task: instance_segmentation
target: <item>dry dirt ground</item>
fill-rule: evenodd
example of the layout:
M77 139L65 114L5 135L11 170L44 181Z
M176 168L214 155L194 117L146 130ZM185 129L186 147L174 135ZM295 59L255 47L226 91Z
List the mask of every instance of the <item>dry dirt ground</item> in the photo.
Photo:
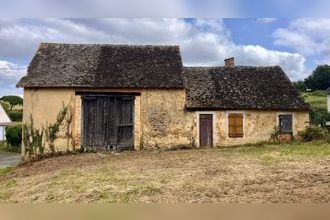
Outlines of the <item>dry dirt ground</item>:
M330 145L325 143L303 144L296 143L284 145L263 145L244 147L220 149L183 150L171 151L152 151L112 153L103 154L99 153L93 153L62 156L47 159L28 165L10 170L3 170L0 179L0 202L7 202L164 202L168 203L179 202L330 202Z

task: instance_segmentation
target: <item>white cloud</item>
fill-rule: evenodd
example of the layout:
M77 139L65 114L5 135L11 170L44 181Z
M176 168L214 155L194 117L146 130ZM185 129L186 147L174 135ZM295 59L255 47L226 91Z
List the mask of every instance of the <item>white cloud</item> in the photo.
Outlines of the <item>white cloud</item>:
M20 94L21 91L15 88L16 84L20 78L24 75L26 71L26 67L15 64L7 61L1 60L0 61L0 97L7 94L12 94L16 95Z
M320 55L326 57L330 57L330 19L297 19L290 22L289 26L286 28L280 28L276 30L273 34L275 44L288 47L293 49L302 54L306 56Z
M251 64L263 66L268 65L279 65L285 70L288 75L292 80L296 80L301 79L307 76L305 69L305 58L297 53L291 53L272 50L268 50L260 46L250 45L240 47L239 53L238 57L242 57L241 63L244 65L251 65Z
M268 24L276 22L278 19L276 18L260 18L256 19L256 22L262 24Z
M256 45L238 45L233 42L231 38L230 33L221 19L199 19L195 20L171 19L34 19L0 20L0 59L5 60L18 60L27 61L31 59L40 42L86 43L140 44L171 44L180 45L185 65L223 65L223 60L234 55L239 65L256 65L260 66L269 65L281 65L292 79L300 79L304 77L304 68L305 58L297 53L292 53L269 50L263 47Z

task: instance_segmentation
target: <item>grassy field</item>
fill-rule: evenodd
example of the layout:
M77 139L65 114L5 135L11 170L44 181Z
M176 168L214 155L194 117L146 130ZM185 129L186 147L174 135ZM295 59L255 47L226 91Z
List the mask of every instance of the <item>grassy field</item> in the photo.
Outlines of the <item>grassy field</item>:
M310 114L311 118L311 123L315 125L324 125L325 121L326 121L330 120L330 115L327 111L327 96L326 91L314 91L312 92L307 92L302 94L302 95L306 102L308 102L311 106Z
M326 109L327 109L327 95L326 91L316 91L312 92L306 92L302 94L302 95L306 102L308 102L312 106L317 108Z
M264 145L219 149L182 150L174 151L152 151L113 153L104 154L96 153L70 155L47 159L22 167L0 171L0 202L167 202L171 203L176 202L330 202L330 147L323 143L306 144L294 143L283 145Z

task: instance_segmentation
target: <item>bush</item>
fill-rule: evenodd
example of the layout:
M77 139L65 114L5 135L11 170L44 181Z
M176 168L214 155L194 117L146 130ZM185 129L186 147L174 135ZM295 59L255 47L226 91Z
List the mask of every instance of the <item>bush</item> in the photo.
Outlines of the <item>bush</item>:
M330 115L327 111L327 109L323 108L316 107L312 107L310 110L310 117L311 123L315 125L319 125L324 126L326 122L330 120Z
M329 131L326 129L320 127L314 126L310 126L312 127L307 127L301 134L302 139L307 142L310 141L318 141L316 140L328 141L329 137Z
M7 143L11 145L13 147L17 147L19 148L21 144L22 140L22 126L20 125L16 125L14 126L10 126L6 127L6 137Z
M10 111L8 114L8 115L11 120L11 121L16 122L20 122L22 121L23 113L22 111Z

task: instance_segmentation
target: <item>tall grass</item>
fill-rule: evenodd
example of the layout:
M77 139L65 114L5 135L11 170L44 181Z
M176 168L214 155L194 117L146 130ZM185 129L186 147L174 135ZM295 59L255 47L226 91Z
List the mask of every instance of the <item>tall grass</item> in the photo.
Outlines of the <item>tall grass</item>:
M310 115L311 121L312 124L317 125L324 125L326 121L330 120L330 115L327 111L327 96L326 91L314 91L312 92L306 92L302 94L302 95L305 100L305 101L309 103L311 107Z

